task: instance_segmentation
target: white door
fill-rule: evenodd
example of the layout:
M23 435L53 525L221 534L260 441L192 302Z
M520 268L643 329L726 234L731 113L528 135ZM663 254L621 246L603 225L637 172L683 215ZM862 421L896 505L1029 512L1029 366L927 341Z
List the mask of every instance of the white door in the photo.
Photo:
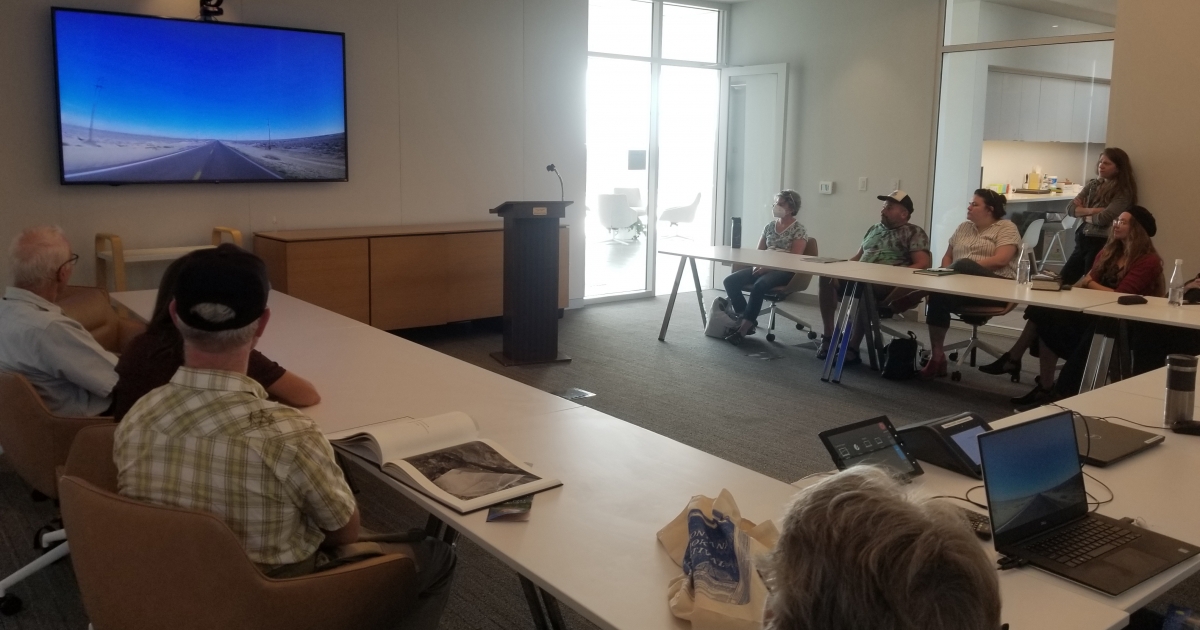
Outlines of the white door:
M738 217L742 223L741 247L755 248L764 225L772 220L771 209L773 196L782 189L784 144L787 96L787 64L775 64L722 69L721 81L716 189L716 205L714 233L717 244L729 245L731 241L731 219ZM714 286L718 288L729 271L729 266L718 265L714 272Z

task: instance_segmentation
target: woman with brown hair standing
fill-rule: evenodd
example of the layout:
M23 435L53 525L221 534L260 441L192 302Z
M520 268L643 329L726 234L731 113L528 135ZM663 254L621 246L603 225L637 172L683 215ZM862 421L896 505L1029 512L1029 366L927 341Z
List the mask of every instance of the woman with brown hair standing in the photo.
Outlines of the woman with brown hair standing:
M1064 283L1074 284L1088 272L1097 255L1107 242L1113 222L1124 212L1137 203L1137 186L1128 154L1120 148L1110 147L1103 150L1097 165L1098 178L1089 181L1082 190L1067 206L1067 214L1083 220L1076 232L1076 247L1063 267L1061 275Z

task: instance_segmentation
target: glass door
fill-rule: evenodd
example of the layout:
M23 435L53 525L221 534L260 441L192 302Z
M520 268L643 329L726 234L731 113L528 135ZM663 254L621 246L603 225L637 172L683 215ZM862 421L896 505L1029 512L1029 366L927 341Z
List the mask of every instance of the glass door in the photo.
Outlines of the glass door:
M787 64L765 65L722 69L718 143L716 232L719 236L719 244L730 245L732 219L739 218L742 226L741 247L755 247L763 226L773 220L771 210L773 195L782 189L784 140L787 93ZM714 286L719 286L729 271L729 266L719 265L713 272Z

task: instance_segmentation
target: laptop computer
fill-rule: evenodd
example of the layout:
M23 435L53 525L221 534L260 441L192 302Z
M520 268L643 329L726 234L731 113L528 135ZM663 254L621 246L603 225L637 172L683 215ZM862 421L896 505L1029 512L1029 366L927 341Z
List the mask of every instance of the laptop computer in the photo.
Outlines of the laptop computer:
M1025 560L1035 567L1107 594L1116 595L1197 554L1199 547L1109 517L1089 512L1071 411L1063 411L1032 421L981 434L978 439L995 548L1001 554Z
M1075 414L1074 418L1075 430L1079 455L1085 463L1098 467L1104 467L1162 443L1165 439L1163 435L1148 432L1099 419Z

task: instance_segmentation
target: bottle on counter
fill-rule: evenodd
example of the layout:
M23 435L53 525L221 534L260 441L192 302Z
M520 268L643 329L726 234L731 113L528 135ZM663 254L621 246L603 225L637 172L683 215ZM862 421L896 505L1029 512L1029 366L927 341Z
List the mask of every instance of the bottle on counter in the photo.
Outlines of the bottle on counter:
M1182 306L1183 300L1184 286L1188 281L1183 272L1183 259L1175 259L1174 268L1168 284L1168 304L1171 306Z

